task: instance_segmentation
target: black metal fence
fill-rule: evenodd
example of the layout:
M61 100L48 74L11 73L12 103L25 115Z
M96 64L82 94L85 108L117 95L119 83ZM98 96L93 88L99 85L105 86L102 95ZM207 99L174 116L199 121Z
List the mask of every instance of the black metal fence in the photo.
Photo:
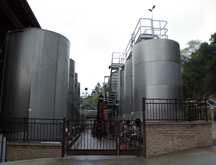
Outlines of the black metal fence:
M67 144L66 150L67 154L76 155L125 155L130 154L139 155L141 148L141 130L142 126L141 121L137 123L137 121L133 121L115 120L83 120L85 121L77 120L68 120L67 127L68 128L67 135Z
M33 118L3 118L5 119L0 119L0 132L4 134L7 137L7 141L21 141L25 142L32 141L62 141L63 137L62 135L63 129L63 120L65 119L53 119Z
M57 141L62 142L62 157L65 153L69 154L94 155L94 154L105 155L145 155L146 148L145 129L145 121L172 121L179 122L184 121L201 120L208 121L207 114L207 107L205 99L188 100L176 99L149 99L143 98L143 117L142 115L143 122L140 120L76 120L56 119L26 118L0 119L0 132L4 134L8 141L21 141L25 142L34 141Z
M145 112L145 120L148 121L177 121L175 122L182 121L203 120L208 121L207 114L207 108L206 99L192 99L194 100L186 99L146 99L144 96L143 101L143 112Z
M64 157L66 152L67 154L84 155L140 155L143 150L143 146L142 142L144 137L142 133L143 126L141 122L142 121L128 120L66 120L65 118L61 119L50 119L28 118L9 118L5 119L0 119L0 131L7 139L7 141L27 142L40 141L57 141L62 143L62 157Z

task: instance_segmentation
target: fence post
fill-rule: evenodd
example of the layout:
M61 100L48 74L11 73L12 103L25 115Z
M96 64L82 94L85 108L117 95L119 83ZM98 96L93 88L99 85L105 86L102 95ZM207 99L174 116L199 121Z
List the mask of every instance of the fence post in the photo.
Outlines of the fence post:
M146 130L145 115L145 97L143 97L142 100L142 106L143 120L143 126L142 124L143 128L143 156L146 157Z
M70 122L68 118L67 123L67 138L66 136L67 140L66 145L67 143L66 150L68 147L69 137L70 131L69 133L70 127L69 121Z
M26 129L25 131L26 123L26 116L24 119L24 133L23 142L25 142L25 133Z
M206 117L206 122L208 122L207 109L206 103L207 105L206 100L205 98L205 105Z
M140 153L141 151L141 132L142 124L140 119L139 124L139 143Z
M177 109L177 98L175 98L175 108L176 118L176 122L178 122Z
M28 138L29 130L29 121L30 119L28 118L30 117L26 118L26 123L25 121L26 125L26 140L24 141L28 142ZM31 121L30 122L31 124Z
M63 118L63 133L62 146L62 155L60 156L64 157L65 153L65 128L66 122L66 118Z
M115 120L116 124L116 156L119 156L120 154L120 141L119 137L120 131L120 121L119 120Z

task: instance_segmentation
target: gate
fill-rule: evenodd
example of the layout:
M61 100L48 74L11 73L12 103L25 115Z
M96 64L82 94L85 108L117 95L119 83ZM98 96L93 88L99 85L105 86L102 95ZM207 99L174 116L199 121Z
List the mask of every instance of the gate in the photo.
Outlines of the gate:
M143 136L143 123L139 120L69 120L64 123L65 131L65 137L63 143L63 155L67 154L68 155L144 155L145 147L143 147L143 139L145 139L145 136Z

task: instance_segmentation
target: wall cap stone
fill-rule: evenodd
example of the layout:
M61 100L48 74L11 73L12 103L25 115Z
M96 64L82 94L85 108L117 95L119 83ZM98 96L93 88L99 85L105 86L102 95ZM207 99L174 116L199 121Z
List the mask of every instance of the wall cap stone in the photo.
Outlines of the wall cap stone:
M60 147L63 145L61 143L47 142L7 142L7 146L43 146L47 147L45 146L50 147Z
M212 122L146 122L146 125L212 125Z

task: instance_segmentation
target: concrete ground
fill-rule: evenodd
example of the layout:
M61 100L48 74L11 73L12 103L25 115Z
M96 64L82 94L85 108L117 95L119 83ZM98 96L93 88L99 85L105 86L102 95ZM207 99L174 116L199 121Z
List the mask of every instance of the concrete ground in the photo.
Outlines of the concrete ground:
M144 158L140 156L122 156L118 157L114 156L69 156L65 158L55 158L37 159L31 160L17 161L2 163L2 165L39 165L37 164L44 165L132 165L186 165L215 165L216 163L216 143L211 147L204 147L185 150L162 155L151 158ZM216 142L216 124L212 124L212 133L213 141Z
M205 149L213 148L212 150L216 151L216 147L208 147L204 148L196 148L162 155L151 158L144 158L140 156L122 156L118 157L114 156L71 156L64 158L56 158L38 159L21 161L17 161L2 163L2 165L39 165L37 164L44 165L215 165L216 163L216 155L215 153L204 150Z

